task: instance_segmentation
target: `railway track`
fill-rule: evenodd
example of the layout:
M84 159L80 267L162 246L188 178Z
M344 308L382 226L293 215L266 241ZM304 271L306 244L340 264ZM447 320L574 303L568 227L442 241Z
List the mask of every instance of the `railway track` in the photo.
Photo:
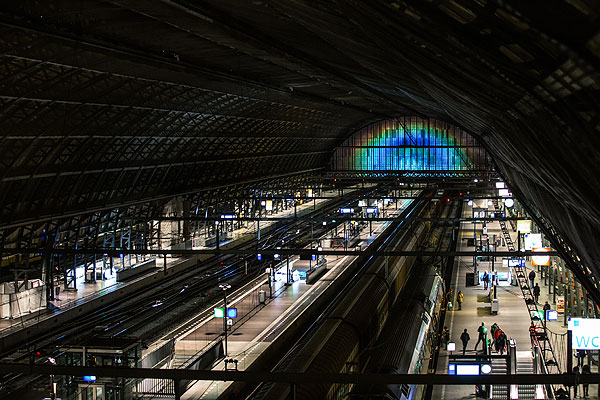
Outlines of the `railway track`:
M265 262L257 261L254 256L241 257L230 255L212 257L202 263L195 270L184 273L154 287L149 291L133 293L117 304L109 304L71 322L58 332L54 332L36 338L35 342L29 343L24 350L1 354L1 360L10 362L48 363L49 358L57 358L60 354L58 348L64 349L93 341L97 337L117 338L122 337L136 337L144 343L148 343L160 337L173 328L174 324L181 321L181 315L189 315L191 309L199 310L213 303L220 294L217 290L219 283L227 281L234 289L254 279L264 272ZM242 244L232 247L238 249L268 248L277 245L284 246L301 242L321 234L328 228L314 227L304 223L282 221L263 229L261 240ZM314 218L323 218L336 212L338 208L356 200L357 196L376 194L381 189L371 188L352 192L329 202L321 208L311 213ZM24 376L17 374L4 375L0 380L0 397L7 396L16 388L31 383L31 379L23 380ZM198 298L203 298L203 302L198 302Z

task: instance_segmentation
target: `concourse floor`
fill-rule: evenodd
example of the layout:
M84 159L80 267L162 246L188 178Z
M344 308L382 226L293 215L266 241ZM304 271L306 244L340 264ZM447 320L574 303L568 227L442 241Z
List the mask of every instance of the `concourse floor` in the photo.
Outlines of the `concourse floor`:
M517 356L531 359L531 347L529 334L530 316L519 286L512 286L508 281L500 281L496 292L499 303L499 310L497 315L491 315L491 305L487 291L483 287L483 282L478 286L466 287L466 273L474 271L472 257L458 257L455 262L455 270L451 285L455 295L460 290L464 295L462 310L458 310L455 298L453 302L454 308L446 313L445 325L450 329L450 341L456 343L457 354L462 351L460 336L464 329L467 329L471 339L468 344L466 354L474 354L474 348L478 338L477 329L483 322L488 329L488 338L490 338L490 327L495 322L506 333L507 337L515 340L517 347ZM475 399L475 390L474 385L457 386L453 385L435 386L432 398L454 400ZM473 238L473 223L461 222L460 240L457 250L473 251L473 246L467 246L467 238ZM449 354L444 347L440 352L436 374L448 374L448 368ZM559 321L549 323L548 328L559 334L566 332L566 328L563 324L563 319L559 317ZM488 234L501 236L501 230L498 221L487 223ZM548 289L544 284L543 280L535 279L541 287L541 295L539 301L540 311L547 297ZM589 391L591 399L598 399L598 385L590 385ZM490 263L483 262L479 264L479 271L491 271ZM472 217L472 211L470 206L465 206L462 217ZM497 259L495 263L495 269L504 272L501 259ZM506 224L515 244L517 237L517 233L512 231L509 224ZM501 251L508 250L505 246L501 246L496 250ZM527 271L531 270L531 264L527 261ZM478 352L483 348L479 343ZM583 389L579 387L580 397ZM481 229L480 225L476 228Z

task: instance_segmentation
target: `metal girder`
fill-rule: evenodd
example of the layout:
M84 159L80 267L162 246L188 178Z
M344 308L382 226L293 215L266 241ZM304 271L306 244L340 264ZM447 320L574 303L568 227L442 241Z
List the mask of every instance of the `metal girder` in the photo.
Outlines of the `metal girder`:
M341 383L364 384L423 384L446 385L484 384L553 384L562 383L568 385L587 383L600 383L600 374L530 374L476 375L418 374L371 374L341 373L279 372L228 371L208 370L131 368L76 366L66 366L35 364L1 363L0 372L5 373L20 373L30 375L54 375L75 376L90 375L100 377L146 378L158 378L180 380L228 381L265 382L307 384Z
M198 193L205 193L219 189L223 189L238 185L244 185L257 184L264 181L288 179L295 176L310 175L322 170L324 168L312 168L290 173L280 173L276 175L257 177L253 177L239 181L229 181L223 180L219 184L207 185L199 189L198 188L185 190L177 194L170 193L168 194L162 191L151 193L149 197L140 197L136 192L136 196L129 197L115 202L114 204L106 204L106 202L98 201L94 204L87 204L77 211L77 209L66 211L62 207L48 211L48 215L35 218L28 218L16 221L13 214L11 221L0 225L0 230L12 228L37 222L45 222L49 220L60 218L67 218L82 214L90 213L121 208L150 202L165 201L174 197L179 196L194 195ZM289 186L293 186L292 182Z
M115 256L132 254L175 255L179 255L222 254L242 255L257 254L272 255L276 254L283 255L311 255L315 254L324 255L360 255L362 250L323 250L299 248L272 249L225 249L221 248L217 249L199 249L195 250L189 249L183 250L150 249L146 250L140 249L129 249L101 248L92 249L74 248L57 248L44 251L56 254L101 254L111 256ZM443 257L454 256L467 256L471 257L478 256L513 257L540 256L542 253L527 250L523 251L446 251L440 252L423 250L419 251L386 250L372 252L376 256L439 256ZM0 251L5 254L21 254L30 253L35 254L43 252L43 249L35 248L5 248ZM551 250L542 255L555 256L561 255L559 252Z
M312 216L282 217L245 217L223 218L219 215L203 217L167 217L152 216L143 218L133 217L133 220L144 221L150 220L169 221L178 221L182 220L191 221L312 221L320 223L326 219L328 220L335 219L336 222L345 221L397 221L398 217L373 217L351 216L340 214L316 217ZM483 218L461 217L446 217L441 216L437 217L409 217L402 219L403 221L426 222L431 221L454 222L506 221L525 220L529 220L532 218L524 217L487 217Z

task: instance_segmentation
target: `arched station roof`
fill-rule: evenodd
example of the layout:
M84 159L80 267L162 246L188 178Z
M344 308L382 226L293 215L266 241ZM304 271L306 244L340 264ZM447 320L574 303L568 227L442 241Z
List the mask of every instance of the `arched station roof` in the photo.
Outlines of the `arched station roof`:
M512 189L562 235L594 275L600 275L600 182L599 109L600 7L597 0L557 1L551 5L541 0L327 1L210 0L199 2L186 1L6 0L0 6L0 223L7 224L55 215L122 206L240 182L251 182L275 175L311 173L327 167L334 148L358 128L370 122L411 115L448 121L474 135L486 148Z

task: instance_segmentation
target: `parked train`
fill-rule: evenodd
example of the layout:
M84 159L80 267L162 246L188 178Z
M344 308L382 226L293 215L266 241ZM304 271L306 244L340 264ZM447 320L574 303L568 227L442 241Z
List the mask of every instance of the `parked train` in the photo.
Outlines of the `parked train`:
M438 314L443 298L443 281L431 263L416 265L409 280L415 284L404 289L392 311L390 317L384 326L382 333L369 350L370 359L363 373L400 374L421 373L428 362L438 324ZM386 385L359 385L352 390L349 398L353 400L377 400L390 399L399 400L420 398L423 387L414 385L402 384L390 384Z
M415 371L421 368L427 350L423 347L435 314L441 288L441 279L432 271L436 269L414 256L390 256L386 257L371 257L334 307L313 326L275 371L323 373L333 372L360 373L367 368L379 368L370 364L373 357L374 343L385 334L384 327L391 313L395 314L399 306L409 322L402 326L403 331L398 339L404 341L402 352L397 352L394 366L395 370ZM404 221L377 247L381 250L390 249L417 250L425 246L431 227L431 223ZM296 398L307 399L334 399L346 397L353 389L352 385L305 384L296 386ZM288 385L267 385L254 392L253 399L286 399L289 395ZM427 201L419 208L414 209L413 215L424 217L438 215L454 205L440 201ZM402 393L402 388L388 388L379 392L395 396ZM410 387L403 392L415 392ZM379 398L398 398L402 397L374 397ZM410 348L409 355L404 355Z

